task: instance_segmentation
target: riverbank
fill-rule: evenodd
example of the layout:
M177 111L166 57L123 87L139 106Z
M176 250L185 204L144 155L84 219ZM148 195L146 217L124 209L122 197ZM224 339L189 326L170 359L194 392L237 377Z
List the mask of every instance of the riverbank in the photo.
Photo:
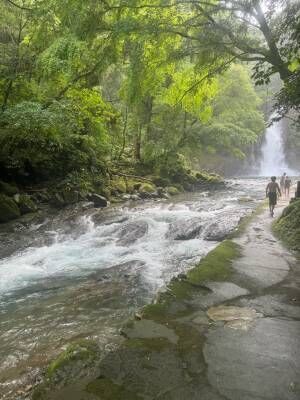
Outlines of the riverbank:
M98 208L106 207L113 203L119 203L130 200L135 201L144 199L163 198L167 198L185 191L204 190L225 184L223 180L219 175L203 172L199 172L183 169L174 177L173 181L167 178L151 176L136 176L131 174L118 172L109 174L104 178L96 174L87 174L75 175L65 180L44 182L44 183L28 186L18 186L14 183L9 183L0 181L0 223L4 223L17 219L26 214L34 213L47 206L58 210L68 206L82 202L89 202L91 206Z
M46 383L34 391L33 399L123 399L200 399L220 400L225 397L233 400L248 399L296 400L299 396L300 366L299 348L300 288L299 260L275 239L271 230L271 221L265 209L253 217L235 237L222 243L188 273L172 280L166 291L162 292L153 304L147 306L122 328L122 335L126 338L121 346L107 355L99 362L99 355L90 349L86 343L80 343L66 352L50 365L46 374ZM281 203L278 212L287 204Z

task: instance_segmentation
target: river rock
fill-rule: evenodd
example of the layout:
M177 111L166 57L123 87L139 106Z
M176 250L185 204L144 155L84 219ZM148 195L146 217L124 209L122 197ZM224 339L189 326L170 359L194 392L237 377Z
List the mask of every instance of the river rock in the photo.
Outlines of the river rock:
M16 203L13 199L3 194L0 194L0 222L7 222L13 219L20 217L21 213L19 208Z
M108 203L107 199L105 197L95 193L91 193L93 194L88 194L87 199L93 202L95 207L107 207Z
M50 200L50 204L57 208L63 208L65 205L65 201L63 197L60 193L57 192L53 194Z
M157 195L155 186L149 183L144 183L139 187L138 191L141 198L150 198L156 195Z
M221 241L225 239L228 235L230 233L231 233L234 228L232 225L223 223L214 223L210 225L209 225L204 235L204 239L210 241Z
M25 214L37 211L37 207L35 203L34 203L29 195L23 194L21 195L19 195L18 200L17 202L19 206L21 214ZM15 197L18 196L18 195L15 195Z
M147 222L143 221L138 221L136 222L132 222L128 223L119 231L118 235L119 239L116 243L122 246L126 246L134 242L146 234L148 230L148 226Z
M79 200L79 193L76 191L69 189L65 188L61 193L62 196L66 205L74 204L78 202Z
M195 219L189 219L185 221L180 220L176 222L171 225L169 230L167 234L167 237L172 239L175 240L188 240L196 238L200 233L202 229L203 225L203 221Z

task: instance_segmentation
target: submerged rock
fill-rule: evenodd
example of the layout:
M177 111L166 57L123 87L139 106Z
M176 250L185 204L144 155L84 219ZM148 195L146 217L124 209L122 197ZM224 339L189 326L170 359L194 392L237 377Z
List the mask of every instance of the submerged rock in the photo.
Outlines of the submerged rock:
M225 222L221 223L215 222L208 226L205 231L204 235L204 239L210 241L221 241L223 240L233 231L234 227L231 223L227 223Z
M202 231L203 225L203 220L189 219L185 221L178 221L172 224L167 234L167 237L172 239L175 240L188 240L196 238L200 233Z
M148 226L147 222L143 221L139 221L135 222L128 223L118 232L119 239L116 243L122 246L126 246L134 242L146 234L148 230Z
M13 219L20 217L21 213L15 201L11 198L3 194L0 194L0 222L7 222Z
M121 332L125 337L130 338L152 339L155 338L164 338L170 341L171 343L176 344L178 341L178 337L173 330L163 325L158 323L151 320L144 319L139 321L133 321L131 325L126 327L126 326L122 328Z

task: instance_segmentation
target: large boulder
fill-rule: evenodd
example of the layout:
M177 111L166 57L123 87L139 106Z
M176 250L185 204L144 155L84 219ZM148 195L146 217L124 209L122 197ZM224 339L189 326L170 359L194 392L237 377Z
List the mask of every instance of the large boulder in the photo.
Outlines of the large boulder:
M204 234L204 239L208 241L222 241L233 231L234 227L234 226L228 223L220 222L221 223L214 222L208 226Z
M7 222L13 219L20 217L21 213L15 201L11 198L3 194L0 194L0 222Z
M106 207L108 204L108 202L106 198L105 197L95 193L91 193L93 194L88 194L87 197L88 200L93 202L95 207Z
M201 231L202 231L203 225L203 221L192 218L185 221L180 220L172 224L171 225L169 230L167 234L167 237L174 240L190 240L195 238L199 236Z
M148 225L146 221L138 221L134 222L130 222L123 226L118 233L119 241L118 239L117 243L122 246L127 246L133 243L137 240L142 237L147 233L148 229Z
M169 186L168 188L167 186L167 190L166 188L168 194L172 196L175 195L179 194L181 192L178 190L179 189L173 186Z
M156 187L153 184L149 183L143 183L139 188L138 190L140 197L146 199L146 198L157 197Z

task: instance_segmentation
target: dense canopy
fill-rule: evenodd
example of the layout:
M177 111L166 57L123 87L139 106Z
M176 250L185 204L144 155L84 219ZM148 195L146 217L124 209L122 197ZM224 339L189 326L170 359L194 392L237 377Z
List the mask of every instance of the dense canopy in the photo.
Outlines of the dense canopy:
M299 1L261 1L255 0L212 1L192 0L108 0L104 1L58 0L2 0L0 4L0 89L0 170L10 179L46 180L57 176L96 171L104 174L112 169L129 168L138 169L140 173L163 174L165 170L179 162L191 168L224 166L224 158L241 160L261 137L268 115L263 113L264 90L257 90L256 85L267 85L277 73L282 83L274 97L277 116L292 115L294 120L298 120L299 104Z

